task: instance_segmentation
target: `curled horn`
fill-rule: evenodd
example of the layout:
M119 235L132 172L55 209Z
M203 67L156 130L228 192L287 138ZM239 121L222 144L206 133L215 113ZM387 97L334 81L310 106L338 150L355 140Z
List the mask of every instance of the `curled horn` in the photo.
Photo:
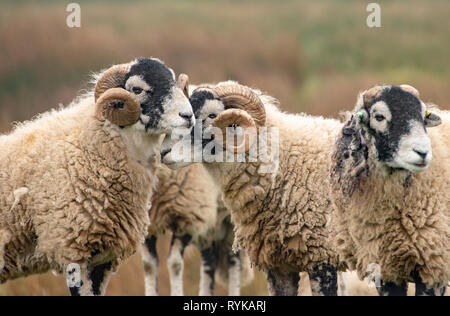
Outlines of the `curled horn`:
M182 90L186 97L189 98L189 79L188 75L184 74L180 74L178 78L177 83L178 87Z
M403 84L399 86L401 89L412 94L418 98L420 99L420 94L418 90L410 85L404 84Z
M94 94L96 103L96 115L98 119L102 120L106 119L119 126L128 126L137 122L141 112L139 100L133 95L121 87L124 84L125 78L130 69L130 64L122 64L113 66L104 72L100 78L97 81Z
M221 100L225 107L240 109L245 111L252 117L255 122L257 126L264 126L266 121L266 114L264 105L258 96L248 87L237 84L225 84L217 86L212 89L215 96Z
M369 107L373 101L373 100L377 98L384 89L384 87L382 86L375 86L370 89L364 92L363 95L363 99L364 105L365 107Z
M221 133L221 137L216 137L215 140L224 148L228 151L234 153L245 153L249 151L252 146L257 142L257 134L255 121L246 111L238 109L230 109L221 113L213 123L213 126L220 129ZM228 129L232 127L235 124L238 128L242 128L241 133L233 134L232 138L228 140ZM236 140L234 136L238 136Z
M141 112L139 100L126 90L121 88L110 88L100 96L96 103L96 115L98 119L102 120L106 119L115 124L122 127L132 125L138 121Z
M104 72L101 77L97 81L94 94L96 102L103 93L109 89L121 87L124 84L125 78L130 69L130 64L121 64L113 66Z

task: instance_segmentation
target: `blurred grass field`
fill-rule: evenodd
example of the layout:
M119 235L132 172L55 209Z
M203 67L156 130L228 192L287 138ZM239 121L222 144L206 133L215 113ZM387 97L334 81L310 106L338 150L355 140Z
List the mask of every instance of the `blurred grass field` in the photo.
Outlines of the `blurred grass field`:
M232 79L261 89L280 99L283 109L293 112L306 112L317 115L337 116L341 110L353 108L358 92L377 83L398 84L407 83L416 87L421 93L423 100L433 102L444 108L450 109L450 2L446 0L414 0L378 1L382 9L382 28L370 28L366 26L367 13L365 9L368 2L359 0L284 1L254 0L235 1L215 0L125 1L77 1L81 6L81 28L67 28L65 8L70 1L11 1L1 0L0 5L0 133L9 132L13 122L29 119L41 112L62 104L68 104L80 91L89 87L87 83L92 72L142 56L159 57L177 72L188 73L192 83L211 82ZM48 274L8 282L0 287L0 295L68 295L64 279ZM135 256L125 264L112 280L108 291L108 295L142 295L144 291L140 258ZM192 249L187 251L185 283L186 294L194 295L198 292L199 262L198 252ZM161 260L160 294L169 294L167 270L165 266L168 245L167 238L160 243ZM259 273L253 284L243 290L243 294L264 296L267 292L264 278ZM216 294L225 295L225 289L219 287Z

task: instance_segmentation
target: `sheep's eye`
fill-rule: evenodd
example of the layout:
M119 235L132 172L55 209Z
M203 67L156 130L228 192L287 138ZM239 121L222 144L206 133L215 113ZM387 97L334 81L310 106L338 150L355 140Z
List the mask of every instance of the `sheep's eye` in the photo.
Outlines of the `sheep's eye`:
M211 119L215 119L217 116L217 114L213 113L211 114L210 114L207 116Z
M137 95L141 93L143 90L144 89L137 87L133 87L135 88L132 88L133 93Z
M375 115L375 119L380 122L384 120L386 118L382 115L380 114L376 114L378 115Z

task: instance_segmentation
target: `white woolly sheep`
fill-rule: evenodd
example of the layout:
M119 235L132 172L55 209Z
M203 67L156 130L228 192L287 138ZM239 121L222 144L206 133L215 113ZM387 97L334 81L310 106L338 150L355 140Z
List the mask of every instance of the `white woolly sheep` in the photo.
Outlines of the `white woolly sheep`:
M231 155L235 162L219 162L214 159L207 161L203 159L203 164L221 188L225 203L231 211L231 218L235 228L235 245L249 255L251 263L267 273L270 295L298 295L299 272L304 271L309 273L313 295L337 295L337 257L330 244L328 223L332 207L328 192L329 182L328 173L333 143L342 125L339 121L303 115L293 115L282 113L278 108L278 101L271 97L233 82L226 82L213 86L201 87L192 94L190 100L197 118L202 115L207 118L197 122L195 129L204 129L205 133L213 125L228 135L231 131L227 127L240 126L244 131L256 131L258 138L264 134L264 128L279 131L278 139L267 132L266 143L245 132L245 143L230 146L217 137L210 141L203 138L204 133L192 133L195 142L200 137L199 147L196 145L194 153L207 151L220 158ZM175 153L176 145L168 141L163 144L162 158L164 163L174 169L190 163ZM266 145L269 159L250 161L256 147L262 148Z
M173 172L165 166L157 170L158 183L155 189L149 214L151 224L149 228L149 234L146 239L145 246L141 252L144 264L145 273L146 295L153 296L157 294L158 259L156 249L157 237L169 230L172 234L171 248L168 260L171 290L171 296L183 296L183 284L182 280L184 263L183 258L183 253L186 246L191 243L200 250L202 259L199 295L204 296L213 296L215 276L215 272L219 273L218 281L222 281L230 269L230 278L229 291L230 295L239 295L241 263L241 254L232 252L233 229L229 219L229 212L223 204L221 195L218 188L201 164L196 164ZM243 268L242 281L247 284L253 277L247 261Z
M340 258L346 262L350 269L356 269L361 280L369 274L370 265L378 265L381 275L380 295L406 295L408 279L416 284L415 295L442 295L450 277L450 113L436 109L433 113L428 112L416 89L410 86L376 86L360 95L355 110L343 128L336 143L331 172L332 197L337 209L333 217L336 233L336 243ZM428 129L441 123L441 117L443 122L440 126Z
M66 274L68 286L72 295L98 295L103 294L112 271L116 270L120 262L132 255L142 244L146 235L149 222L147 210L154 180L151 168L160 143L160 135L181 127L189 128L194 124L192 109L186 97L176 83L173 72L159 60L142 58L129 63L115 66L99 74L94 92L77 98L69 107L44 113L32 121L17 125L12 133L0 137L0 257L0 282L50 270Z

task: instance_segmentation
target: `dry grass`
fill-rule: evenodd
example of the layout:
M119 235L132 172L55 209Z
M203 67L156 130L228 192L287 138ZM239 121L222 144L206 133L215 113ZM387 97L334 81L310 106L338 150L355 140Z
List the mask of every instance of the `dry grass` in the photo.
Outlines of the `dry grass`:
M0 133L11 129L11 122L25 120L60 103L67 104L86 86L91 71L97 71L112 64L127 61L140 56L158 56L178 72L187 72L194 83L218 81L232 79L265 90L281 100L283 109L293 112L305 111L312 114L337 116L339 111L352 108L358 92L377 83L408 83L417 87L425 100L434 102L445 108L450 108L450 43L447 31L450 27L450 3L446 0L421 1L417 0L381 1L383 29L370 29L365 26L365 3L358 0L325 0L321 1L293 0L278 1L260 0L228 1L186 0L156 1L79 1L82 9L82 26L79 30L66 28L65 2L57 1L4 1L0 5ZM46 274L14 281L0 286L0 295L66 295L67 290L61 277ZM112 280L108 295L142 295L144 291L140 258L135 256L126 263ZM189 250L187 254L185 282L186 293L194 295L198 292L199 258L197 250ZM164 259L167 253L167 239L159 244L162 260L161 266L160 293L169 294L167 271ZM267 293L264 277L260 273L253 284L243 290L244 294L263 295ZM225 289L219 288L216 294L225 295Z

